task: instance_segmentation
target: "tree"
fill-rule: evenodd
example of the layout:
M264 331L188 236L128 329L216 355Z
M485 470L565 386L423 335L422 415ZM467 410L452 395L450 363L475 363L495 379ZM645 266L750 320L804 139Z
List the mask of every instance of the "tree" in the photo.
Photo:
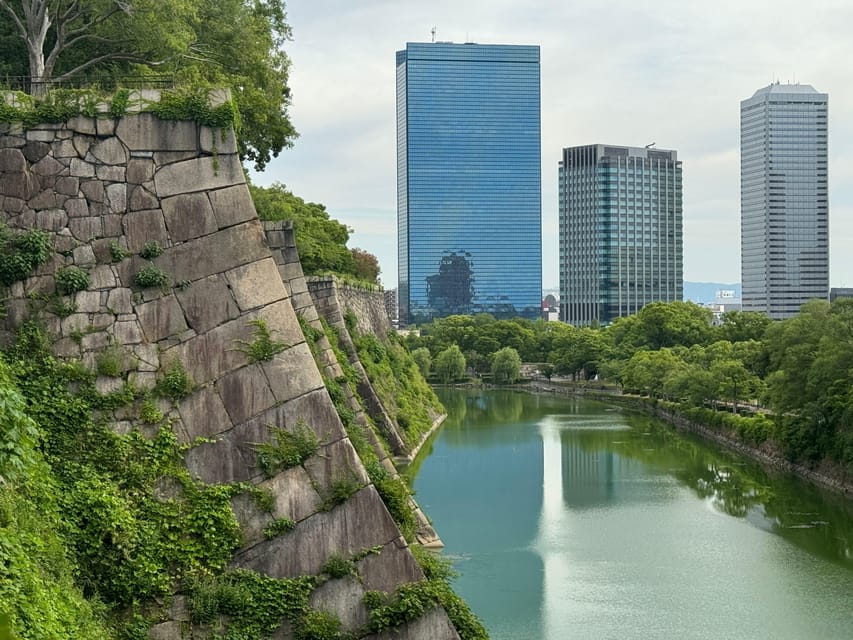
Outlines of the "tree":
M711 319L713 314L708 310L690 302L654 302L645 306L632 318L627 318L618 323L614 323L615 344L624 352L625 347L636 349L645 347L653 350L680 345L685 346L708 343L712 335Z
M241 131L238 141L242 160L254 162L256 170L262 170L269 160L291 144L297 135L286 112L291 98L287 84L290 63L282 47L291 35L282 0L37 0L0 0L0 58L5 75L29 77L34 95L41 97L52 84L84 80L107 86L121 84L121 77L160 74L173 78L178 86L229 87L240 115Z
M722 325L718 328L722 338L731 342L737 342L751 340L761 340L772 321L766 314L757 312L730 311L722 314Z
M412 351L412 357L424 378L428 378L430 374L430 370L432 365L432 358L428 348L422 347Z
M457 345L451 345L439 354L435 360L434 364L435 372L441 382L445 384L462 379L465 375L466 363L465 358L461 351Z
M495 352L492 364L491 371L494 382L498 384L510 384L515 382L519 378L521 365L521 359L517 351L511 347L505 347Z
M378 260L376 256L360 248L352 248L351 252L353 259L355 271L355 275L359 278L368 282L377 283L380 272L380 268Z
M356 275L356 267L352 252L346 246L351 231L347 226L332 218L322 204L308 203L291 192L282 183L274 183L271 187L248 186L260 220L293 220L297 247L303 268L306 274L314 274L326 271L344 274Z

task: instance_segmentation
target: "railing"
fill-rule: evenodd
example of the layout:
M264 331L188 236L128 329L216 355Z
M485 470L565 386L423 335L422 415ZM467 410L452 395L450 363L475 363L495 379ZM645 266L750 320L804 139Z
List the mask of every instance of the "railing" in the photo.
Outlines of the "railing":
M126 75L120 76L77 77L67 80L33 80L28 76L0 76L0 89L6 89L22 91L31 95L43 95L48 91L54 89L100 89L111 91L120 88L139 89L152 88L172 88L177 84L173 75Z

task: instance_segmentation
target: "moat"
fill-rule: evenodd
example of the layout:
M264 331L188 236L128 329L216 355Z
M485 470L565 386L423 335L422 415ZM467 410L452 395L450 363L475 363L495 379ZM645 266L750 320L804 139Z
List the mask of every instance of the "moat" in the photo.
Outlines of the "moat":
M759 466L682 434L655 420L598 402L515 391L439 390L449 418L410 470L416 495L447 546L444 551L461 574L455 586L488 627L493 640L627 639L850 638L853 618L853 504L793 477L768 473Z

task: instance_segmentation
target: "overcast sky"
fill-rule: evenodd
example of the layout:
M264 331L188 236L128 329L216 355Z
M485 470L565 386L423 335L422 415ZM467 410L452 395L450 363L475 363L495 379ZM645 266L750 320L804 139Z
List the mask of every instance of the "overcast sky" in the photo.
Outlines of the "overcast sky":
M409 42L429 42L433 25L441 41L540 45L541 49L543 253L543 286L558 285L557 210L557 165L562 147L595 143L640 146L653 142L660 148L677 150L684 170L684 278L691 281L740 282L739 102L774 80L802 82L829 94L830 286L853 286L853 36L853 3L848 0L655 0L289 0L287 13L294 35L286 50L291 59L292 119L301 137L252 180L263 186L280 181L305 200L324 203L333 216L356 230L349 242L379 256L385 287L396 287L395 52Z

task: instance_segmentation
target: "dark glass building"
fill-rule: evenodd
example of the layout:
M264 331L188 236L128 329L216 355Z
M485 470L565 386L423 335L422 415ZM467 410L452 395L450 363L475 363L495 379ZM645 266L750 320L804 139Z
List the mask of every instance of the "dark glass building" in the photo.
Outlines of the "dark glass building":
M635 313L648 303L658 301L681 301L683 294L682 176L682 166L675 151L598 144L564 149L559 167L559 226L560 320L576 325L606 324L617 318Z
M397 55L398 288L400 327L454 314L488 312L500 317L539 317L541 301L541 174L539 46L531 46L436 43L409 43Z

